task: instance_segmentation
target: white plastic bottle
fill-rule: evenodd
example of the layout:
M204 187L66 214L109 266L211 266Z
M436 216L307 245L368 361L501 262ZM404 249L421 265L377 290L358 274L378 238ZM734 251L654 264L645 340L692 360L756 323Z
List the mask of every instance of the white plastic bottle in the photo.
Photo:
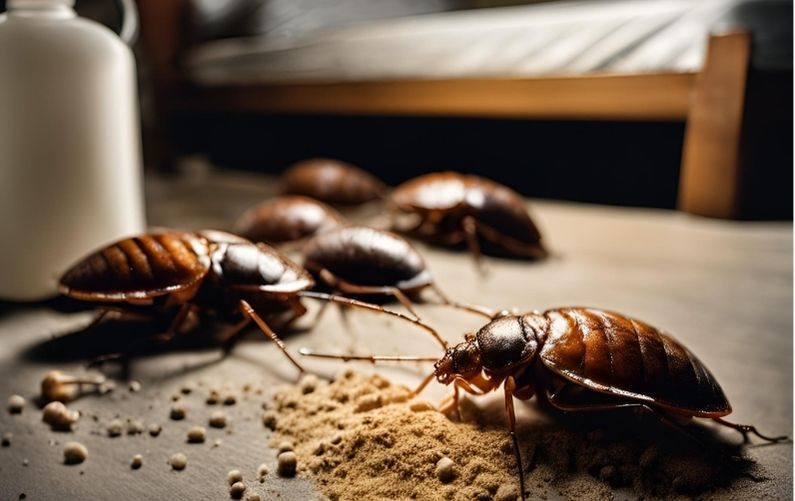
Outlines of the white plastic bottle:
M101 245L120 237L142 232L145 227L142 186L141 151L134 59L128 46L112 31L97 23L77 16L72 8L74 0L8 0L8 13L0 22L0 298L23 301L43 299L56 294L57 277L77 259Z

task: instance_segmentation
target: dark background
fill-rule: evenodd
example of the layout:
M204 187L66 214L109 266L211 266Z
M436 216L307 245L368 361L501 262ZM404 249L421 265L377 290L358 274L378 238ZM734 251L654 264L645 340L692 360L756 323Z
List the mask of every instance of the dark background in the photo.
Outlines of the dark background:
M172 170L182 154L205 154L211 162L220 167L278 173L295 161L317 156L341 159L360 166L393 185L428 171L453 170L484 175L509 186L528 196L618 205L675 209L685 127L684 122L602 122L544 121L422 117L277 116L258 114L181 113L170 117L159 116L151 104L153 90L147 57L137 49L145 160L149 169ZM747 86L742 155L744 189L739 211L744 219L793 219L793 72L769 72L751 68ZM115 0L77 0L76 11L117 31L121 21ZM439 8L419 3L415 8ZM5 0L0 0L0 11L5 10Z

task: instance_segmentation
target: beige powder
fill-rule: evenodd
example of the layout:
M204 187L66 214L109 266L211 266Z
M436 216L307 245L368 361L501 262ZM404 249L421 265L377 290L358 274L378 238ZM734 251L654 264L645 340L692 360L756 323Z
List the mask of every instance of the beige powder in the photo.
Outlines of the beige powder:
M285 388L274 396L275 428L271 443L275 447L287 439L295 445L299 471L313 478L322 492L332 500L365 499L514 500L518 494L518 479L512 446L504 422L488 423L469 405L463 416L473 422L456 422L411 400L410 390L377 376L346 371L332 383L316 382L309 393L303 384ZM702 448L655 423L630 413L597 415L584 413L574 417L559 415L556 423L531 422L519 430L528 498L605 499L630 496L666 497L699 493L721 495L714 488L731 483L749 463L729 460L728 454L717 459L702 452ZM453 480L443 484L437 474L437 462L446 455L453 463Z

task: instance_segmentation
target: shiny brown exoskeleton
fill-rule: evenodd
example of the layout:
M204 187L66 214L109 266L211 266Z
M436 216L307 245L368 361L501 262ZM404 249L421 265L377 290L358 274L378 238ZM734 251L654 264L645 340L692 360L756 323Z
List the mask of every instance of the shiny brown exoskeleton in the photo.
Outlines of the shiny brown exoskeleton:
M355 166L338 160L317 158L303 161L292 165L284 173L282 177L282 193L288 194L304 195L334 205L357 205L383 198L386 193L386 186L371 174Z
M464 342L448 349L416 391L421 391L434 376L440 384L453 385L454 391L440 405L440 412L449 413L458 408L459 389L480 396L504 386L506 412L520 476L521 493L524 499L523 469L515 432L514 397L524 401L537 395L539 399L562 411L589 411L625 408L640 408L652 413L673 426L677 426L667 415L707 418L739 431L747 438L749 432L769 441L778 441L787 437L768 437L761 434L752 426L735 424L721 419L732 410L721 388L709 370L688 350L670 336L647 324L620 314L592 308L565 307L521 315L501 313ZM424 357L373 357L358 357L371 361L386 360L428 360ZM303 349L302 355L336 358L342 357L315 354Z
M159 337L167 341L183 328L191 314L205 314L231 324L219 338L223 341L230 340L253 320L277 345L299 370L304 371L288 352L283 343L258 312L269 315L288 314L289 318L281 325L286 326L306 312L300 298L307 297L375 310L405 319L427 330L438 337L434 330L418 321L373 305L335 296L308 291L314 284L312 277L305 269L265 244L255 244L234 235L213 230L194 233L170 232L146 234L121 240L97 251L78 262L61 277L59 289L62 294L79 300L117 305L103 308L95 322L101 320L110 312L118 312L124 319L126 304L150 306L151 317L176 312L167 331Z
M285 195L263 202L252 207L242 214L235 224L234 232L254 242L262 242L274 245L297 241L332 229L343 225L345 220L341 214L327 205L311 198L295 195Z
M396 215L393 229L438 245L455 246L466 243L476 260L480 258L481 246L490 253L529 258L540 258L548 255L541 242L541 234L529 215L523 198L510 188L481 177L453 172L440 172L424 175L410 180L395 188L390 197L391 206Z
M344 294L384 295L393 296L417 319L410 297L427 288L434 290L444 304L480 314L488 315L480 308L451 301L436 285L424 259L410 243L398 235L390 232L362 226L349 226L336 229L316 236L309 240L303 250L303 263L305 268L327 286Z

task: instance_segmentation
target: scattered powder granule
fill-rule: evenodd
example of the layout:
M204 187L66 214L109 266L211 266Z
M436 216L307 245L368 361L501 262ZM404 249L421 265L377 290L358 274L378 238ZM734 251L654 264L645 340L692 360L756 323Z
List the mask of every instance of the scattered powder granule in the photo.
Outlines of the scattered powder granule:
M242 482L243 478L242 473L238 470L230 470L227 475L227 481L230 486L235 483L238 482Z
M84 462L88 455L88 450L83 444L76 442L66 442L64 449L64 464L78 464Z
M181 420L185 418L187 411L186 405L180 403L176 403L171 407L170 414L170 418L173 420Z
M187 439L189 443L203 443L206 438L206 430L204 427L196 425L188 429L187 435Z
M223 404L228 406L236 404L237 400L237 396L233 393L229 393L225 395L223 402Z
M436 466L436 475L439 480L444 483L450 483L454 479L455 473L453 468L455 463L450 459L446 455L437 461Z
M261 501L261 498L259 494L252 492L248 492L245 497L245 501Z
M137 435L143 433L145 429L143 422L139 420L135 419L127 419L127 427L126 431L128 435Z
M222 445L222 441L220 438L216 438L213 442L213 443L212 447L215 448L219 447Z
M14 435L10 432L4 432L2 436L1 445L4 447L8 447L12 444L11 443L13 436Z
M215 405L219 402L221 398L219 390L211 389L206 400L206 404L209 405Z
M91 375L78 376L61 372L61 371L54 370L46 373L43 377L40 385L42 400L46 402L57 401L67 402L76 398L80 393L84 386L89 386L96 390L101 392L102 388L106 383L104 376L98 375L95 376Z
M135 380L133 380L129 382L128 387L129 391L132 392L138 392L141 390L142 386L140 382Z
M132 457L131 464L131 468L136 470L140 468L142 468L141 467L143 463L143 459L142 455L138 454L137 454Z
M42 415L42 421L49 425L54 430L66 431L71 430L74 423L76 423L80 416L79 412L69 410L61 401L54 401L49 403L43 408Z
M222 411L215 411L210 414L209 421L209 426L216 428L223 428L226 426L227 420L226 414Z
M123 422L119 419L114 419L108 424L107 430L108 436L113 437L117 437L121 435L123 430Z
M153 437L157 437L161 432L162 428L159 424L153 423L149 425L148 430L149 435Z
M287 451L279 454L277 460L277 473L283 477L291 477L295 476L297 468L297 455L292 451Z
M187 385L183 385L180 389L180 391L182 394L187 395L191 393L193 388Z
M263 425L271 430L275 430L277 425L277 413L271 410L263 412L262 419Z
M187 457L182 453L175 453L169 458L169 463L173 470L179 471L185 469L187 462Z
M289 441L283 441L279 443L278 448L278 453L276 454L279 454L283 452L292 451L294 450L294 445Z
M230 496L234 499L238 499L242 498L243 494L246 490L246 485L242 482L234 482L230 487Z
M21 413L24 408L26 402L24 397L15 394L10 396L7 404L9 413L13 414L17 414Z
M295 454L297 470L305 473L329 499L403 499L448 500L492 499L512 501L519 497L519 483L513 446L506 427L504 410L499 399L487 410L465 399L467 421L457 423L415 399L409 389L392 383L379 376L345 371L333 382L320 384L311 392L306 394L300 384L277 391L269 411L274 413L270 445L276 449L284 440L292 443L295 450L279 455L280 471L284 454ZM728 486L750 467L747 462L718 458L653 419L640 419L635 413L549 413L518 423L517 436L524 464L527 498L610 499L617 487L630 497L662 498L680 495L696 495L717 487ZM539 412L535 402L524 404L533 412Z
M317 387L319 383L319 379L314 374L308 374L303 376L298 384L303 394L313 393Z
M263 463L257 468L257 476L260 481L260 482L264 482L264 478L266 477L269 472L269 468L267 464Z

